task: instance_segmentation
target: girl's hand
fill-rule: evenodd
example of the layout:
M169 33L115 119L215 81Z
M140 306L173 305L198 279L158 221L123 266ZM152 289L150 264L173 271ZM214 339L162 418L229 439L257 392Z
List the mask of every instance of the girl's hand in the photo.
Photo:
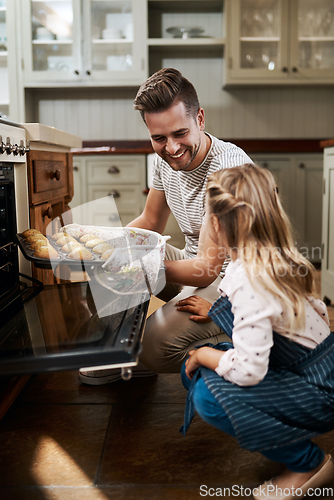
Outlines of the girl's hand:
M207 313L211 307L211 303L200 297L196 295L189 297L185 299L179 300L176 304L177 310L192 313L192 315L188 318L193 321L201 323L208 323L212 321Z
M199 366L201 366L197 358L197 350L193 350L188 352L190 357L186 360L185 367L185 372L188 378L192 380L194 373Z

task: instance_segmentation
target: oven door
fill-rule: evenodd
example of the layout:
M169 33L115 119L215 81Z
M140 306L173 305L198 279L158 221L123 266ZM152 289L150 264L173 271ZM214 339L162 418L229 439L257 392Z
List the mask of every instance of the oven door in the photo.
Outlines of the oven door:
M28 288L29 298L19 297L1 311L0 340L0 374L20 374L77 369L83 367L105 365L126 368L136 365L141 348L141 342L150 298L149 294L117 296L92 281L66 284L45 286L40 290L36 287ZM121 301L121 307L118 306L117 301Z

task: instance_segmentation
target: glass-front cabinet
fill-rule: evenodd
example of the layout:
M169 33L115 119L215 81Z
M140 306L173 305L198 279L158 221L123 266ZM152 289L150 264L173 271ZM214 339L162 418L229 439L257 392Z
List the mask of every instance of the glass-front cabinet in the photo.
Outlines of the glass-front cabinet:
M146 0L23 0L25 10L24 14L26 19L31 19L31 23L26 23L24 41L24 85L29 86L47 82L54 85L71 82L86 85L123 85L140 84L147 76L146 37Z
M226 72L225 85L270 84L295 84L332 83L334 76L334 0L232 0L228 3L227 44Z
M6 21L7 17L7 13L6 0L0 0L0 90L1 88L0 97L0 116L9 116L9 89L8 66L8 54L7 31L7 25Z

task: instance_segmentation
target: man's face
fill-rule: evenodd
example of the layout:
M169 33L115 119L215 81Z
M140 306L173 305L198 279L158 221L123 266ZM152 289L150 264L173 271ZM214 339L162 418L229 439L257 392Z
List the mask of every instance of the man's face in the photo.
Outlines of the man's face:
M195 119L193 116L187 115L185 106L183 102L178 102L165 111L145 113L145 119L147 127L151 137L151 141L154 151L169 164L172 169L177 170L192 170L198 166L203 160L207 152L206 137L203 132L204 128L204 112L201 107Z

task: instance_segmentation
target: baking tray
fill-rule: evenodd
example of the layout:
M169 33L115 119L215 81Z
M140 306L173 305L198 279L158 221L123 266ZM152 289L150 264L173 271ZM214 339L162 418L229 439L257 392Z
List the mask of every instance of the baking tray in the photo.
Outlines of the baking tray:
M56 259L51 259L38 257L34 255L34 250L30 249L30 245L22 235L21 233L17 233L16 236L19 247L23 254L26 259L34 263L37 268L46 269L53 269L61 264L65 264L72 268L82 270L87 267L92 268L98 266L100 266L106 262L104 259L99 258L97 254L92 251L93 259L89 260L75 260L68 257L67 253L63 252L55 243L50 237L46 236L49 242L58 253L60 257Z

